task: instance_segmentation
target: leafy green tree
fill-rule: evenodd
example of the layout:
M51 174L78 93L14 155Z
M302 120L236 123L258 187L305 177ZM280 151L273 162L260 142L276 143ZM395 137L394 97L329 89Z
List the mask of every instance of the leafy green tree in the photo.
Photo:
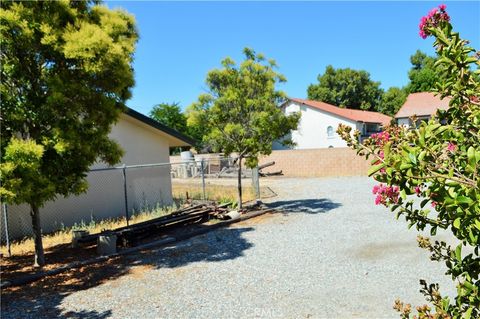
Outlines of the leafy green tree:
M191 108L189 107L186 112L187 124L187 131L189 136L195 140L195 149L200 153L208 153L214 150L210 146L206 137L210 133L210 128L197 120L194 111L192 112Z
M265 59L263 55L257 54L251 49L244 48L245 60L238 66L229 57L222 61L223 68L211 70L207 75L206 82L210 92L199 96L199 100L190 106L191 119L208 127L211 131L203 138L217 151L221 151L228 155L234 152L238 154L238 189L239 199L238 203L240 208L242 204L241 170L243 158L248 167L255 167L258 162L258 156L270 154L272 150L272 143L281 138L297 127L299 119L299 113L287 116L282 112L278 105L285 98L285 94L275 88L277 83L286 81L284 76L275 71L276 66L275 61Z
M171 104L167 103L156 104L150 112L150 117L155 120L169 127L174 129L180 133L187 134L187 120L186 116L182 112L180 108L179 103L176 102Z
M400 108L406 101L407 94L404 90L397 87L390 87L382 96L381 101L377 108L377 111L387 115L394 116Z
M410 59L412 66L408 73L409 83L406 87L406 92L409 93L422 92L426 92L430 91L435 88L435 84L439 77L439 73L434 65L436 61L436 58L429 56L418 49L415 54L410 57Z
M196 143L194 146L199 152L204 152L208 151L208 146L203 141L203 137L208 134L208 128L201 124L197 124L194 120L189 122L189 111L183 113L178 103L174 103L170 104L166 103L162 103L153 107L153 108L150 112L150 117L161 123L178 131L194 139ZM185 149L181 147L171 149L171 153L177 153Z
M187 118L180 108L179 103L175 102L170 104L168 103L161 103L154 106L150 112L150 117L155 120L185 135L189 135L187 127ZM181 147L170 148L170 154L173 154L181 152L184 149Z
M130 89L134 83L131 64L137 37L134 18L126 12L119 10L111 10L94 2L72 1L4 1L0 10L1 34L1 84L0 88L2 104L1 129L1 200L16 204L25 203L30 204L35 246L35 266L41 266L45 263L42 243L39 208L47 201L53 199L58 195L78 194L86 190L86 172L97 159L112 165L121 159L122 151L118 144L108 138L111 127L124 109L124 101L130 97Z
M318 84L311 84L307 91L309 99L329 103L341 107L354 109L371 110L376 110L381 101L383 91L380 87L380 82L371 81L369 73L363 70L359 71L348 68L342 69L336 69L330 65L326 67L325 73L318 76Z
M454 299L442 295L438 284L429 284L421 279L421 291L433 307L426 305L416 307L418 318L480 318L480 138L480 82L477 76L480 72L480 55L452 29L445 5L440 5L421 20L420 35L425 38L430 35L435 38L434 45L439 58L435 65L441 76L437 78L434 89L441 97L451 97L448 110L438 110L435 117L410 130L404 127L392 126L360 144L356 138L360 133L351 134L351 128L342 125L337 131L361 155L373 158L370 173L380 184L374 187L373 192L376 196L375 203L390 207L397 217L403 216L410 227L414 226L419 230L429 230L434 237L438 229L451 232L452 244L422 236L418 236L418 245L431 253L430 260L445 262L447 273L457 285L457 293ZM404 319L412 317L412 306L396 300L395 307Z

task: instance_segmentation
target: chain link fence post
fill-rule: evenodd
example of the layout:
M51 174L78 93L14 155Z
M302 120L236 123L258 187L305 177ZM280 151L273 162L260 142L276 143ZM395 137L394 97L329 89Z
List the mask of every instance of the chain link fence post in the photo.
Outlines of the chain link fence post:
M2 207L4 220L4 225L6 242L8 254L8 257L11 257L11 252L10 239L8 225L8 220L7 205L6 203L2 203Z
M261 196L260 195L259 175L259 170L258 165L256 167L252 169L252 182L255 193L255 196L256 200L259 200Z
M127 226L129 226L129 222L128 203L128 197L127 186L126 169L126 165L124 164L122 169L123 179L124 193L125 209L125 213Z
M201 169L202 187L202 199L205 200L206 200L206 195L205 178L205 172L204 158L202 158L201 161Z

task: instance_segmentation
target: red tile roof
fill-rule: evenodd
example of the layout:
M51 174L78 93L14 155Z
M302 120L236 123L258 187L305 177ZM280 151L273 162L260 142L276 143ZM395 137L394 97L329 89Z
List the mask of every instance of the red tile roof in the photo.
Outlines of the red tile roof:
M347 119L359 122L372 123L380 123L384 125L388 124L391 120L391 117L378 112L350 109L342 108L326 103L317 101L300 99L296 98L290 98L290 100L297 103L304 104L317 109L343 117Z
M451 99L447 97L441 100L439 96L435 96L434 93L426 92L418 92L409 94L404 105L400 109L395 116L395 118L401 118L410 117L414 115L420 116L424 116L431 115L435 114L438 109L444 110L448 108L449 103Z

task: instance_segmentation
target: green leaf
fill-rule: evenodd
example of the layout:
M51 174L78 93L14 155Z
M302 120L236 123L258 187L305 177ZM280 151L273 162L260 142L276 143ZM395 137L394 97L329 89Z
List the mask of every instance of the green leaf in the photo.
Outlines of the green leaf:
M448 186L458 186L459 184L457 181L447 180L446 179L445 184Z
M404 170L408 169L412 167L412 164L410 163L402 163L400 166L400 170Z
M470 204L474 201L470 198L465 196L458 196L455 201L458 203L463 204Z
M453 227L457 229L461 228L460 227L461 221L461 217L460 219L459 217L455 219L453 223Z
M385 163L380 164L376 165L375 165L370 168L367 173L369 177L370 176L374 174L380 170L381 169L385 167Z
M478 243L478 237L477 232L475 232L474 233L473 228L469 228L468 232L469 236L469 238L472 244L475 245Z
M441 126L436 130L434 131L434 135L438 135L442 133L449 128L446 126Z
M389 142L384 146L383 150L384 154L384 158L388 158L390 154L392 143L393 142Z
M418 157L419 162L420 161L424 161L423 160L427 153L424 149L423 151L421 151Z
M467 155L469 166L472 166L470 167L475 168L476 161L475 154L475 150L473 146L470 146L467 151Z
M462 245L460 244L456 247L455 252L455 256L457 260L457 261L461 262L462 261L461 254Z
M415 165L417 164L417 160L415 154L411 153L408 154L408 155L411 162L412 163Z
M442 306L443 310L447 311L450 305L450 301L448 297L447 297L443 299L442 300Z
M470 319L474 308L473 307L469 307L465 313L464 316L465 319Z
M419 140L419 144L423 147L425 146L425 127L420 127L419 131L418 129Z
M455 188L451 187L449 188L448 189L448 193L450 197L455 199L457 195L456 191L455 193Z

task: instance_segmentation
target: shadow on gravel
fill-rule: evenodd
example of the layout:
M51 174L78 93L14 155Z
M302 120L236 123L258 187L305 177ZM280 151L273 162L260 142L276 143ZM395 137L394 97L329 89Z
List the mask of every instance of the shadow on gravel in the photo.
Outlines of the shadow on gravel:
M78 291L87 290L116 279L131 274L128 280L135 280L140 273L153 269L181 267L196 262L217 262L239 258L254 245L241 236L246 232L254 231L253 227L233 228L226 228L217 229L195 237L178 242L166 247L160 247L124 256L111 259L106 262L95 264L65 272L24 286L1 289L1 318L77 318L81 319L94 318L107 318L112 316L112 310L98 312L89 308L88 301L79 302L76 306L74 312L67 308L63 313L61 305L64 298ZM115 301L110 294L102 290L93 292L97 300L99 299L113 305ZM196 229L206 227L202 225L194 225ZM122 289L121 285L116 289Z
M2 289L1 294L1 319L12 318L68 318L89 319L98 318L102 319L111 317L111 310L99 312L88 309L84 309L80 306L74 311L70 311L63 313L59 307L63 299L74 292L92 288L108 280L116 278L128 273L128 269L121 265L117 265L119 258L100 264L95 264L88 267L84 267L63 273L56 276L48 277L33 283L22 286Z
M331 210L335 209L343 205L342 204L333 202L328 199L323 198L319 199L303 199L282 201L278 201L266 204L268 207L277 209L286 213L298 213L298 212L310 214L326 213Z
M131 265L150 265L159 268L171 268L180 267L197 262L216 262L235 259L244 255L244 252L254 245L241 236L243 233L253 231L253 227L245 227L243 228L221 228L211 232L183 241L177 243L171 246L150 251L148 254L137 254L127 257Z

